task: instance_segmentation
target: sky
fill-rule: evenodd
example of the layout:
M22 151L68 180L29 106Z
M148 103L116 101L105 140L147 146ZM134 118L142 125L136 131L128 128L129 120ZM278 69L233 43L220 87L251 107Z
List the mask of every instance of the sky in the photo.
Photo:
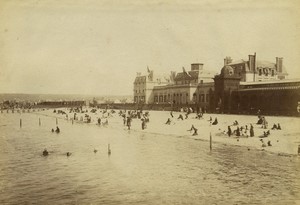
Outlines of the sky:
M229 55L233 60L248 59L248 55L256 53L258 60L267 60L275 63L275 57L283 57L283 63L286 68L290 78L300 78L299 58L300 54L300 2L291 0L283 1L266 0L262 2L254 0L230 0L198 1L194 0L176 1L163 0L151 1L103 1L89 0L85 1L67 0L0 0L0 93L29 93L62 94L117 95L124 95L133 94L133 82L137 72L146 73L148 67L156 73L169 73L173 70L181 73L183 65L189 71L191 63L204 63L204 68L218 74L223 66L223 59Z

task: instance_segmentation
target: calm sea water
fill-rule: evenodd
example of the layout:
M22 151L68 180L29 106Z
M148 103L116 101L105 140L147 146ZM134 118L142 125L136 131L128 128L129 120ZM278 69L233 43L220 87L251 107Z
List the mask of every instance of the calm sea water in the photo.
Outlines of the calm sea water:
M51 133L50 129L56 126L54 118L32 114L11 114L2 113L0 117L0 204L227 204L296 204L300 199L300 161L298 156L289 157L277 155L253 149L249 151L245 147L227 146L220 144L214 144L210 153L208 142L197 140L190 138L148 134L126 130L113 124L106 128L93 125L73 123L69 121L59 120L60 134ZM41 156L45 147L50 151L50 155L46 157ZM112 154L108 157L107 150L108 143L111 147ZM20 116L22 120L22 128L18 127ZM66 152L73 152L70 157L66 157ZM40 117L43 126L37 125ZM94 148L98 150L95 155Z

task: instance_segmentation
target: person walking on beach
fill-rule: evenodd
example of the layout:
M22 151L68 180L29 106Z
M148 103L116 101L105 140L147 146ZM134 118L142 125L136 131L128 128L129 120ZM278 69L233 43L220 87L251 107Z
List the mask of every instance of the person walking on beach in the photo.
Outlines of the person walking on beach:
M127 117L127 124L128 130L130 130L131 124L131 118L129 117Z
M252 123L250 126L250 137L254 137L254 129Z
M238 136L240 136L240 131L239 127L237 127L236 132L236 136L240 137Z
M142 125L142 130L146 129L145 128L145 126L146 122L145 124L145 119L142 118L141 120L142 122L141 127Z
M227 133L229 137L231 136L232 132L231 128L232 127L228 126L228 130Z

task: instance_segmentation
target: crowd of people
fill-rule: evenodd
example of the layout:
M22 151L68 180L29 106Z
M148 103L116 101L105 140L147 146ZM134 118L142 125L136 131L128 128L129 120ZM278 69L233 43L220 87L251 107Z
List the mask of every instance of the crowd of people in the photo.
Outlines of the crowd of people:
M65 115L65 119L69 120L82 122L87 123L94 123L92 115L97 113L97 117L95 121L95 124L99 126L108 126L108 118L115 116L116 111L112 109L111 110L105 109L96 109L94 108L89 111L88 109L83 109L81 106L76 108L70 108L67 112L63 110L54 110L53 112L57 114ZM228 128L221 133L225 136L232 137L236 137L238 142L240 137L255 137L254 127L252 123L248 123L243 125L236 120L234 120L232 124L226 124L226 122L219 122L218 117L213 118L212 116L209 116L207 122L208 120L208 126L220 127L224 126ZM149 111L137 110L119 110L118 115L122 118L123 126L127 128L127 131L131 129L133 120L139 120L141 124L141 130L145 130L150 122L150 116ZM178 125L182 121L193 119L205 120L204 113L200 111L196 113L190 108L183 112L175 112L171 111L169 116L164 124L167 125ZM257 122L257 129L264 129L264 133L255 135L260 138L266 138L271 136L270 130L265 131L268 127L268 123L265 117L260 115ZM186 131L192 132L191 136L197 136L200 128L196 128L195 124L192 124L190 129ZM265 143L263 139L259 139L262 143L262 147L272 146L270 139ZM282 130L280 123L273 124L272 130ZM57 125L56 130L52 129L52 132L61 133L59 128ZM48 151L45 149L43 153L44 157L48 155ZM73 114L73 117L69 118L68 115ZM67 156L71 156L71 153L67 153ZM220 131L223 128L219 128Z

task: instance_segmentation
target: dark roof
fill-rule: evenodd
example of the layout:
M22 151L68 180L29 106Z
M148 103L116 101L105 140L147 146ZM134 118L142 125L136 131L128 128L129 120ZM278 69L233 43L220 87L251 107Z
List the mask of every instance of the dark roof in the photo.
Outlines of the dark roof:
M174 80L176 81L185 80L193 80L198 79L198 77L199 71L189 71L185 72L176 73L178 74L176 75Z

